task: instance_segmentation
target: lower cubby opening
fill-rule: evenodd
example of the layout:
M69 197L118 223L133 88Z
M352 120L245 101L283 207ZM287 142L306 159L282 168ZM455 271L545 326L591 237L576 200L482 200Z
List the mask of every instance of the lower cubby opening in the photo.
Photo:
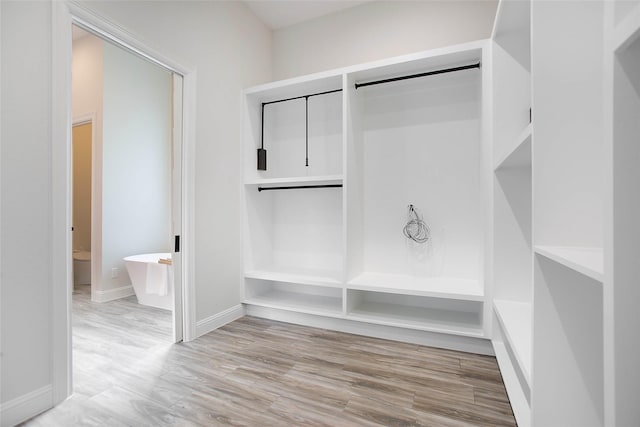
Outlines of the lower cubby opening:
M604 422L604 405L603 314L602 283L545 257L536 255L534 273L535 277L534 298L534 341L532 370L535 374L535 384L532 395L532 425L602 426Z
M527 427L531 425L531 390L524 372L519 364L519 360L510 341L506 336L506 331L503 331L497 315L494 315L494 322L495 328L492 343L495 354L505 386L518 426Z
M479 337L483 336L482 321L483 303L479 301L450 300L448 299L349 289L347 293L347 318L376 324L459 335Z
M326 316L337 317L342 317L342 288L316 286L252 279L245 279L245 292L244 303L252 305Z

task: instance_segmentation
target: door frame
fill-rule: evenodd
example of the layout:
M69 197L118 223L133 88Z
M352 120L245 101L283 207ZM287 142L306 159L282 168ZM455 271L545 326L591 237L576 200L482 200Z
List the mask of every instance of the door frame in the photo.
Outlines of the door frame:
M170 56L148 46L139 40L129 31L76 2L61 1L50 3L52 10L51 34L52 54L51 132L52 136L51 157L51 234L49 238L52 253L51 324L53 405L60 403L72 393L72 340L71 321L72 293L71 180L70 174L72 113L71 108L71 78L72 40L71 25L75 24L183 77L182 146L182 224L181 250L183 262L181 276L183 340L188 341L196 338L194 274L195 270L194 243L195 197L195 155L196 69L173 60Z

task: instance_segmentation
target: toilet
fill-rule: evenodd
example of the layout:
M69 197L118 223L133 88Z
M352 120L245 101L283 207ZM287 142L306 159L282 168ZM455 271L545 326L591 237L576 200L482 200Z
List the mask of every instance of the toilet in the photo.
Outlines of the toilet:
M74 281L74 285L91 284L91 252L87 251L79 250L74 250L73 255L73 265Z

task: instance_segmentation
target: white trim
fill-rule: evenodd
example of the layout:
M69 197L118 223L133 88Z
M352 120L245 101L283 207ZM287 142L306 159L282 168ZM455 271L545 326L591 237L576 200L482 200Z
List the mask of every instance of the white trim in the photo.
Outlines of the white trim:
M51 68L51 141L50 148L51 170L51 212L50 237L51 259L51 356L52 392L49 407L58 404L72 393L71 305L73 284L72 270L71 203L71 125L71 64L72 50L71 17L68 9L63 2L53 2L51 18L52 43Z
M244 316L244 308L242 304L239 304L214 315L206 318L197 322L196 327L196 337L202 336L223 326Z
M8 427L16 425L50 408L53 404L53 386L50 384L13 399L0 405L0 418L2 427Z
M187 342L197 338L196 315L195 264L195 202L196 196L195 192L196 172L195 152L196 144L196 122L197 74L196 69L183 75L183 131L182 164L182 196L183 200L181 248L182 252L182 282L183 304L183 340Z
M127 285L129 286L125 286L113 289L105 290L97 290L94 292L92 292L92 301L95 302L102 303L111 301L130 296L135 294L132 285Z

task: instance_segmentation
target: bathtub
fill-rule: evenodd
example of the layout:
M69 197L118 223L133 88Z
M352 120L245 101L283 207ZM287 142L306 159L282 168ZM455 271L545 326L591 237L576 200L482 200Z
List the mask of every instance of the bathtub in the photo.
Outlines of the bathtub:
M148 254L132 255L123 259L133 287L136 296L140 304L168 310L172 310L174 297L173 280L173 266L158 263L159 258L171 258L171 253L154 253Z

